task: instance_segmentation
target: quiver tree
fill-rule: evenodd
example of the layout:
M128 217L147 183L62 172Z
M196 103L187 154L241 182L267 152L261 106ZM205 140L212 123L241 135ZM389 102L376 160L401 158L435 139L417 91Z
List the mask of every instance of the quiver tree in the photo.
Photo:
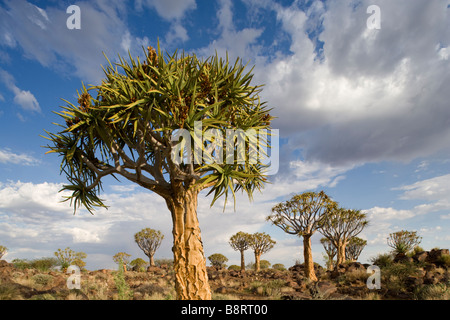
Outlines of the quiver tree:
M253 249L255 258L255 271L260 271L260 261L261 255L267 252L271 249L273 248L276 243L276 241L272 239L271 239L270 235L269 235L265 233L255 233L251 235L250 246Z
M318 193L314 192L307 192L293 196L290 200L278 204L272 208L272 214L266 219L289 234L303 237L303 251L305 266L306 277L313 281L318 281L314 271L314 266L311 247L311 237L320 226L323 220L336 205L323 191Z
M422 237L418 236L416 231L409 231L403 230L397 232L391 233L387 239L387 243L393 250L394 254L406 254L416 246L420 244Z
M54 253L63 271L65 272L70 265L75 265L82 269L86 264L84 260L87 256L87 254L83 252L78 252L74 251L68 247L67 246L64 250L60 249L59 249Z
M333 260L337 253L337 249L331 241L325 237L324 237L320 239L321 244L322 244L327 256L327 269L331 271L335 268L334 267Z
M119 268L121 263L123 266L123 270L126 271L126 267L129 263L130 261L131 255L125 252L118 252L120 253L116 253L113 257L113 261L119 265Z
M224 256L225 255L218 253L217 253L210 255L208 258L211 263L212 266L216 267L221 269L226 267L226 263L228 260L228 258Z
M250 244L251 236L250 234L243 232L238 232L230 238L229 243L232 248L236 251L240 251L241 261L241 271L245 271L245 262L244 251L248 249Z
M345 253L346 255L346 260L353 261L351 262L357 261L364 248L367 244L367 241L358 237L352 237L349 241L346 247Z
M366 214L365 214L358 210L339 208L335 208L323 221L319 230L337 249L337 258L336 265L342 264L345 260L346 254L346 247L350 239L358 235L368 223L366 219Z
M159 248L164 237L164 235L159 231L148 228L145 228L139 232L134 235L135 241L139 247L149 259L150 266L155 266L154 257L155 252Z
M6 254L8 249L4 246L0 246L0 259Z
M259 96L262 87L251 85L252 76L238 58L234 65L216 55L200 62L195 55L163 54L158 45L158 51L149 47L144 60L130 58L129 63L119 56L119 63L109 65L104 69L106 77L101 84L87 89L83 86L76 105L65 100L67 104L59 114L64 121L58 133L47 133L52 144L47 147L62 157L61 172L65 174L70 183L61 189L72 193L66 199L71 201L75 210L80 206L84 206L92 213L95 207L106 207L99 194L102 189L102 179L110 175L116 178L120 176L158 194L164 199L172 217L172 225L176 299L211 299L211 291L208 282L205 258L197 214L197 199L201 190L208 189L213 196L212 204L224 194L226 202L228 192L244 191L251 197L254 191L262 188L266 180L265 172L270 167L266 160L268 156L270 123L273 118ZM258 144L253 143L256 135L246 135L241 141L234 133L253 132L257 130ZM222 161L223 150L227 150L226 161ZM235 140L245 142L235 144Z

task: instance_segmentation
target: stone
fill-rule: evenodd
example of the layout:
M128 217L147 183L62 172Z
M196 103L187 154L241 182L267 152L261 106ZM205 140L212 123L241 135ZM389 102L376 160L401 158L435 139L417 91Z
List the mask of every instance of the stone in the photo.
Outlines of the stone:
M417 262L425 262L427 259L429 254L428 251L417 252L413 257L413 260Z
M349 272L355 271L357 270L361 270L365 271L366 269L363 264L362 264L358 262L353 262L349 264L348 263L347 270Z

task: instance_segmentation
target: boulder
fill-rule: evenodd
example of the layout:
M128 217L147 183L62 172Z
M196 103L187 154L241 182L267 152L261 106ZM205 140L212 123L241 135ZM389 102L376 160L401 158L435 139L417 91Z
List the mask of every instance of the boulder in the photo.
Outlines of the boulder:
M449 249L432 249L428 254L428 256L426 260L426 262L437 264L439 264L439 262L440 258L444 255L449 255Z
M410 257L403 253L398 253L394 258L393 262L396 263L411 263L413 262L413 258Z
M416 262L425 262L427 259L429 255L429 252L427 251L417 252L413 257L413 260Z
M351 272L354 271L360 270L365 271L366 269L364 265L358 262L352 262L347 265L347 271Z

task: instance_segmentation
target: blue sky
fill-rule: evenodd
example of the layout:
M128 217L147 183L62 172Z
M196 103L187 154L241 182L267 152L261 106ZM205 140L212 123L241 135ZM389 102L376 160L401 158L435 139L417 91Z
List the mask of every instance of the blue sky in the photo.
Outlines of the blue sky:
M142 55L142 46L155 46L158 38L162 47L169 52L179 49L205 57L215 53L237 57L254 66L254 84L265 84L262 96L277 117L272 126L280 131L282 141L279 173L271 178L271 184L250 204L246 196L239 196L236 212L230 207L223 213L221 203L210 209L210 199L200 197L198 211L206 257L221 252L229 258L229 264L238 264L239 256L227 243L230 236L239 231L270 233L278 244L262 258L289 266L302 257L301 239L288 235L264 221L273 205L307 190L324 190L344 207L362 210L368 214L370 224L359 236L369 241L359 260L366 262L379 253L387 252L386 236L390 233L404 229L418 232L423 237L422 246L426 249L450 246L450 113L448 84L450 80L450 20L448 0L320 1L224 0L210 1L190 0L84 1L0 1L0 244L10 248L6 260L52 256L55 249L68 247L88 254L87 269L115 268L111 256L123 250L135 257L145 257L133 240L133 234L145 227L161 230L166 236L155 258L171 258L171 220L162 198L126 182L106 181L104 195L110 210L99 210L93 217L84 210L74 215L67 203L59 203L63 194L57 192L66 181L59 173L59 158L45 154L44 130L57 130L52 123L61 121L51 111L58 111L62 98L74 101L81 83L96 84L102 80L103 51L111 60L130 51L133 56ZM65 11L72 3L80 7L81 29L69 30L65 24L70 15ZM369 29L367 7L377 4L381 14L381 29ZM323 250L319 242L321 236L318 232L313 238L313 257L323 265ZM246 251L246 261L253 261L252 252Z

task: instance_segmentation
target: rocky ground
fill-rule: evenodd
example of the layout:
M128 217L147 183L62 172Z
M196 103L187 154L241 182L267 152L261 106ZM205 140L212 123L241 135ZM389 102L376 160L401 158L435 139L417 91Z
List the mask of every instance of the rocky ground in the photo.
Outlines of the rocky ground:
M419 253L414 256L398 256L387 265L381 267L381 289L368 290L366 282L369 275L366 270L369 265L356 262L339 265L332 271L327 271L317 264L315 270L319 281L312 282L305 278L303 265L295 265L286 270L265 269L258 272L251 270L245 272L208 267L208 273L213 294L213 299L256 300L272 299L285 300L311 300L320 299L347 300L375 300L450 299L450 267L447 260L441 257L449 254L448 248ZM175 298L173 270L169 266L151 267L145 272L127 271L124 275L127 287L120 287L116 279L117 271L111 270L83 271L81 275L81 290L67 289L68 274L57 271L41 271L34 269L16 269L13 264L0 260L0 300L105 300L118 299L124 296L134 300L169 300Z

